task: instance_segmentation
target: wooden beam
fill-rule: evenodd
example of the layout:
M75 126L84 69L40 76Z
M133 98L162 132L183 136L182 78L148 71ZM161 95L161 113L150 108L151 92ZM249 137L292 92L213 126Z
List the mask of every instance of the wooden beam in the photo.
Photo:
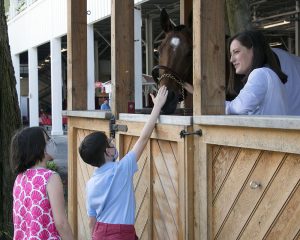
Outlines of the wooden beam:
M193 102L193 114L196 115L224 114L225 88L225 20L224 14L225 0L193 0L193 40L194 44L193 59L194 64L193 69L193 83L194 87Z
M192 0L180 0L180 24L187 25L188 25L189 21L189 17L192 12L193 2Z
M127 113L128 111L128 101L134 101L134 1L130 0L112 0L111 31L111 61L112 91L112 112L117 117L120 112Z
M67 100L68 100L67 105L68 110L87 110L87 11L86 0L68 0L67 3L67 28L67 49L68 47L67 58L68 75L67 82L67 95L68 93Z
M68 135L68 140L69 144L68 151L68 219L74 235L75 239L77 239L78 233L78 223L77 194L77 135L77 130L74 126L73 123L73 119L70 119L68 123L69 124Z
M235 0L226 0L226 5L228 21L230 33L230 36L232 36L247 29L249 29L248 30L252 28L251 17L249 5L247 1Z

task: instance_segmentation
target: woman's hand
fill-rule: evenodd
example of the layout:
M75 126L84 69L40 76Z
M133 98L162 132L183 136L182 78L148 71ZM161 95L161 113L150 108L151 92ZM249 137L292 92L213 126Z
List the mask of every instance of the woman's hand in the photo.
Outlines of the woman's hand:
M192 95L194 90L192 85L186 82L184 84L185 91L186 89L188 93L189 91L190 95L191 93Z

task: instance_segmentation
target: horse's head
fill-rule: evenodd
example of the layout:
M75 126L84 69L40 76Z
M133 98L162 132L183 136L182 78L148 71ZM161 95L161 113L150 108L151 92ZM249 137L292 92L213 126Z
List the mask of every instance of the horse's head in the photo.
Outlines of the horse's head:
M155 66L152 72L153 77L159 86L165 85L168 90L168 96L165 104L161 111L165 114L171 114L175 112L177 104L185 99L186 92L183 88L184 81L192 84L192 52L193 48L192 39L192 32L190 28L183 25L173 26L166 11L163 9L160 16L161 27L165 33L165 37L162 41L158 49L159 57L159 65Z

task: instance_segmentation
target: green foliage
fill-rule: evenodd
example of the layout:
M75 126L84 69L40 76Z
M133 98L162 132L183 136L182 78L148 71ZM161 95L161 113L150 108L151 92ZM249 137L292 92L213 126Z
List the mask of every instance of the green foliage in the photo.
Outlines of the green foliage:
M3 240L10 240L14 238L7 232L5 231L0 231L0 239Z
M49 169L57 172L58 170L58 168L54 161L48 161L46 167Z

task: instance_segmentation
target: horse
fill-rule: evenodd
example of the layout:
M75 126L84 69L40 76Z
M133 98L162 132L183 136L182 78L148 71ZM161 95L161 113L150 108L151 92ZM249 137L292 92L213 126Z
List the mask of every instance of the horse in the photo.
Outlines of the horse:
M152 73L153 78L159 87L165 85L168 90L168 94L166 102L162 109L162 114L172 114L174 113L179 102L186 100L188 94L186 90L187 85L191 86L193 81L193 45L192 30L190 25L188 26L182 25L174 26L171 22L168 14L165 9L162 9L160 16L160 22L162 29L165 33L165 37L162 41L158 49L159 59L159 63L153 68Z

